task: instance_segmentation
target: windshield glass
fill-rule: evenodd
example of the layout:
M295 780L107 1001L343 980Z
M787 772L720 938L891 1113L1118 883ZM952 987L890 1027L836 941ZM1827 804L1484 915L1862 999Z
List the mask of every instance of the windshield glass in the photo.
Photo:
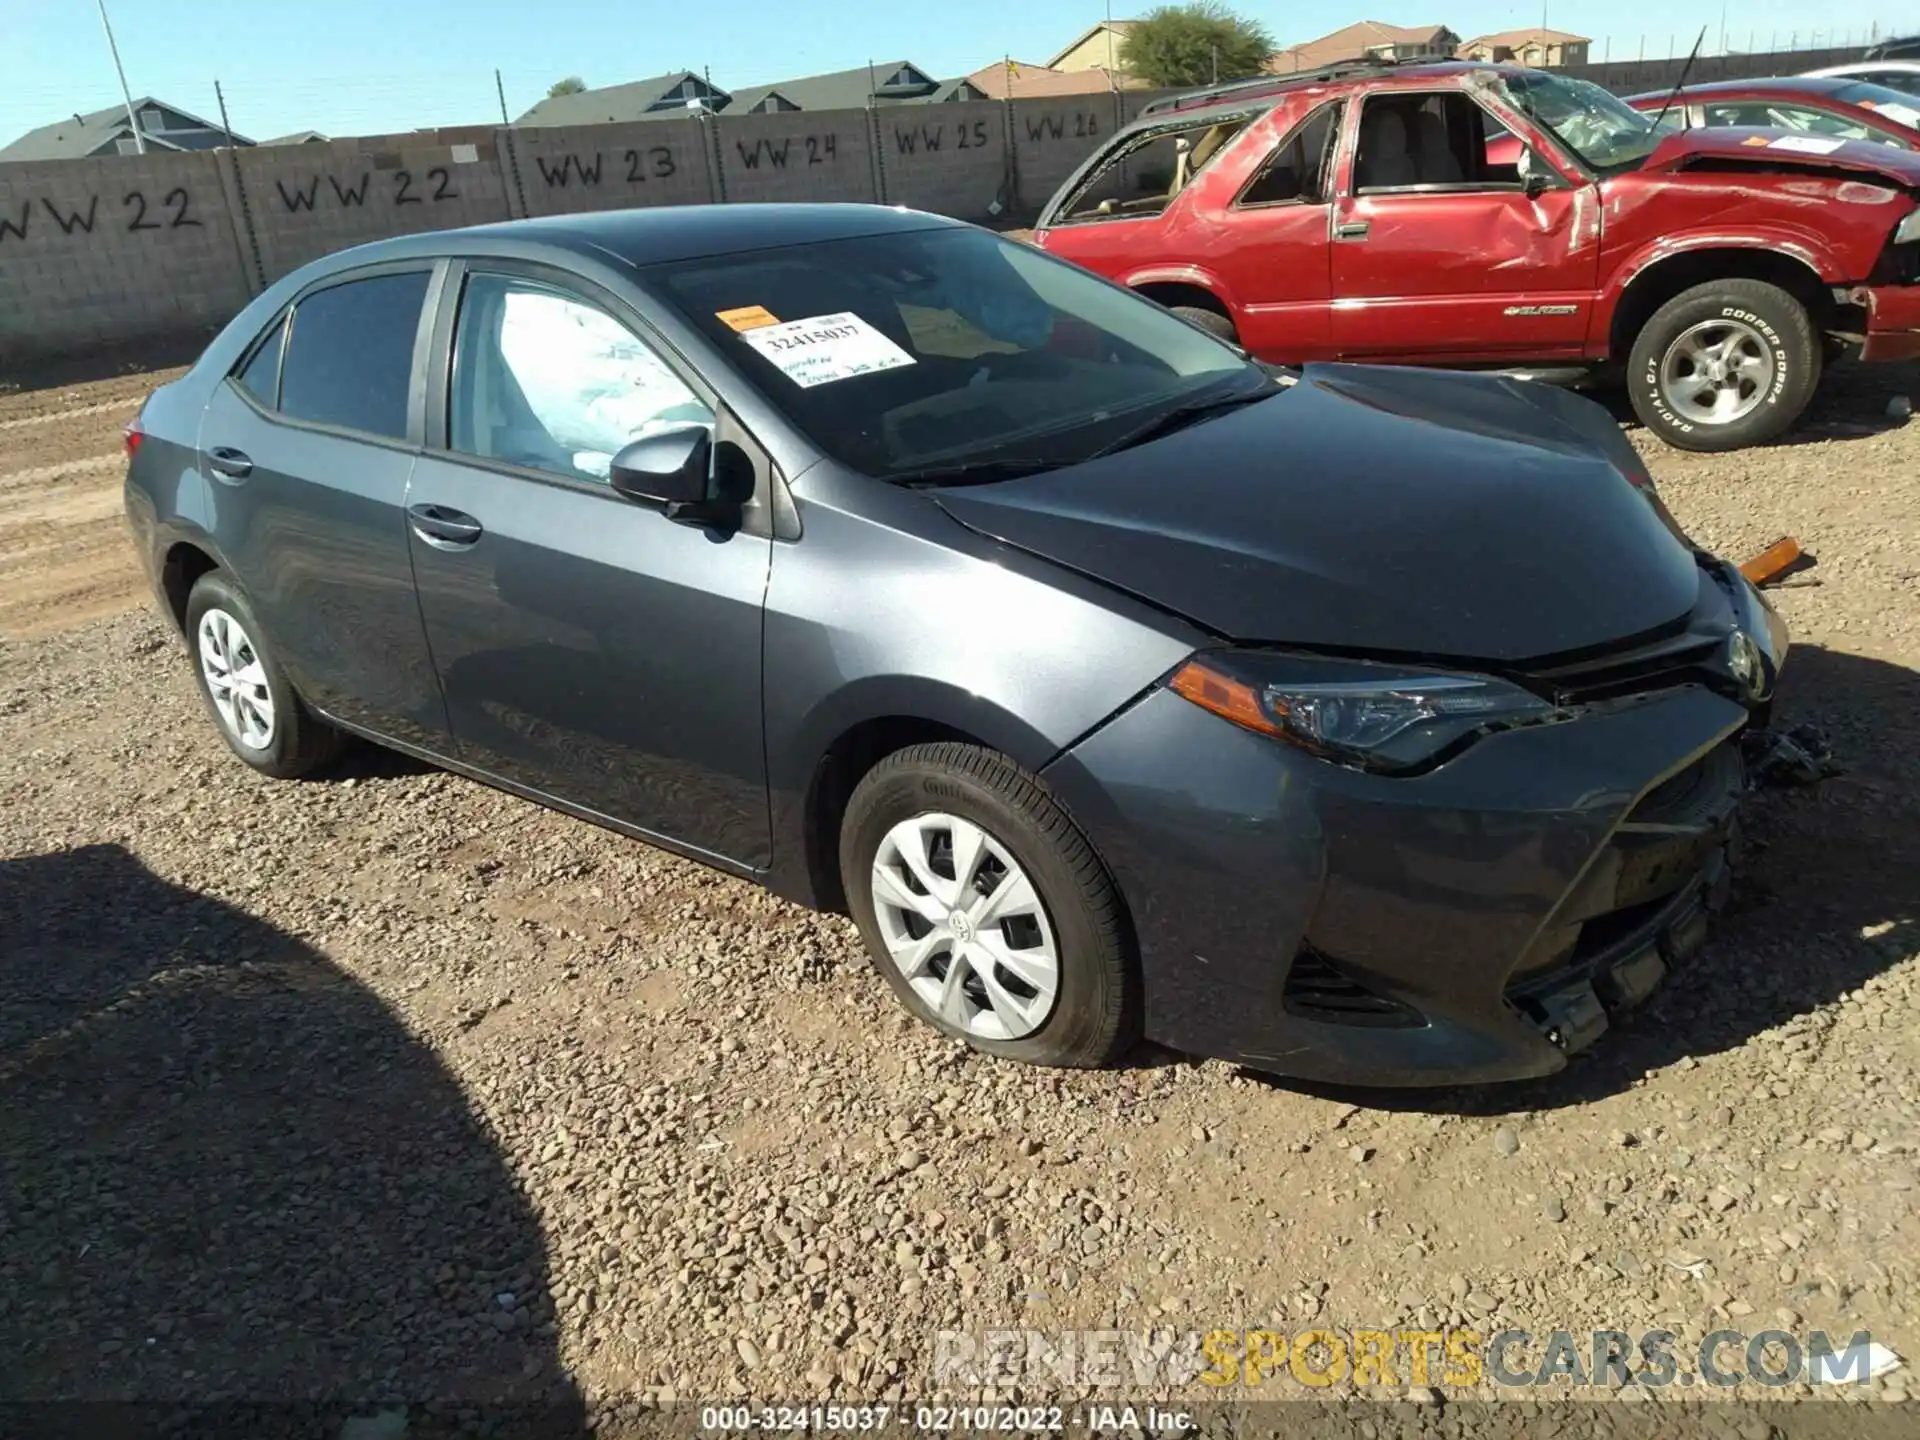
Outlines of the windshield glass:
M650 289L698 328L821 450L864 472L889 479L928 469L1032 459L1040 466L1082 459L1165 408L1272 384L1267 374L1226 345L1154 304L1032 248L980 230L940 227L683 261L649 268L642 277Z
M1882 85L1861 82L1847 85L1832 91L1833 99L1872 110L1901 125L1912 128L1920 128L1920 98Z
M1538 71L1525 71L1503 77L1505 90L1514 105L1578 156L1592 170L1603 173L1630 169L1642 163L1664 136L1680 128L1670 116L1655 124L1654 113L1642 113L1592 82Z

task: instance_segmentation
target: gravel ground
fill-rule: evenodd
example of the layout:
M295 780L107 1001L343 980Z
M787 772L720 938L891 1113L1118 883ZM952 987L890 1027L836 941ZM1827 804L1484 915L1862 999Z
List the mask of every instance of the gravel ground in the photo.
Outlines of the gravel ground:
M594 1407L676 1399L930 1396L937 1330L1442 1327L1680 1331L1864 1330L1911 1362L1920 1355L1916 1146L1920 1146L1920 500L1915 433L1881 418L1888 394L1920 392L1920 373L1882 369L1845 375L1794 443L1720 459L1644 446L1671 506L1700 538L1738 557L1791 533L1820 557L1812 578L1777 591L1797 639L1783 711L1826 726L1850 771L1818 790L1766 794L1750 817L1759 852L1707 955L1594 1054L1554 1081L1477 1092L1313 1093L1217 1064L1146 1052L1117 1074L1043 1073L981 1060L909 1023L865 965L851 925L471 783L366 750L325 782L264 781L229 758L200 710L178 640L145 608L0 645L0 1397L495 1401L563 1397ZM0 505L46 488L19 473L85 458L124 418L106 410L0 431ZM73 388L0 398L0 423L123 399ZM86 594L137 595L123 540ZM74 436L68 454L16 460L20 434ZM1870 1390L1904 1401L1913 1371L1899 1368Z

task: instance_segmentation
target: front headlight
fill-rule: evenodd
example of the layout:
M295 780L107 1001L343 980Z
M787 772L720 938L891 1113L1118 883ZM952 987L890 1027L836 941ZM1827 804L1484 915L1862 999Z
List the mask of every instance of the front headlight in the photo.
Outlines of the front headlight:
M1920 239L1920 208L1917 208L1899 222L1893 236L1893 243L1897 244L1914 242Z
M1299 747L1332 762L1372 771L1397 772L1419 769L1480 734L1494 730L1570 719L1573 713L1496 677L1292 655L1214 651L1195 656L1174 672L1168 684L1177 694L1241 726Z

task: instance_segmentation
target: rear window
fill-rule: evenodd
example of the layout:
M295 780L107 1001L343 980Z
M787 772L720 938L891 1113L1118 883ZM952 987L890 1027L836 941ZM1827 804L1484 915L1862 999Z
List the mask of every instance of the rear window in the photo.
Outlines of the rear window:
M1134 218L1161 214L1195 178L1206 170L1261 111L1199 120L1172 120L1119 139L1058 209L1052 223L1059 224L1114 218Z
M260 404L269 409L277 408L282 347L286 317L283 312L257 342L250 356L235 377L240 385Z
M335 285L308 295L296 305L282 369L280 411L292 418L395 439L405 439L416 335L428 282L426 271L374 276Z
M1920 97L1884 85L1864 83L1848 84L1834 91L1833 99L1870 109L1903 126L1920 128Z

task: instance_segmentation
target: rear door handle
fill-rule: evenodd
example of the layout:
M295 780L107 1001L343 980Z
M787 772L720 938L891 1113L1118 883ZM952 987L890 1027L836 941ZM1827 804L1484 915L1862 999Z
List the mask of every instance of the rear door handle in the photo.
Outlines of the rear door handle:
M438 548L466 548L479 540L484 532L480 522L460 511L433 504L416 504L409 507L408 514L412 529L421 539Z
M1336 225L1334 231L1335 239L1364 239L1368 236L1370 228L1370 222L1360 221L1356 222L1343 222Z
M207 456L209 466L219 474L235 479L244 478L252 471L252 460L243 452L232 447L220 446L209 449Z

